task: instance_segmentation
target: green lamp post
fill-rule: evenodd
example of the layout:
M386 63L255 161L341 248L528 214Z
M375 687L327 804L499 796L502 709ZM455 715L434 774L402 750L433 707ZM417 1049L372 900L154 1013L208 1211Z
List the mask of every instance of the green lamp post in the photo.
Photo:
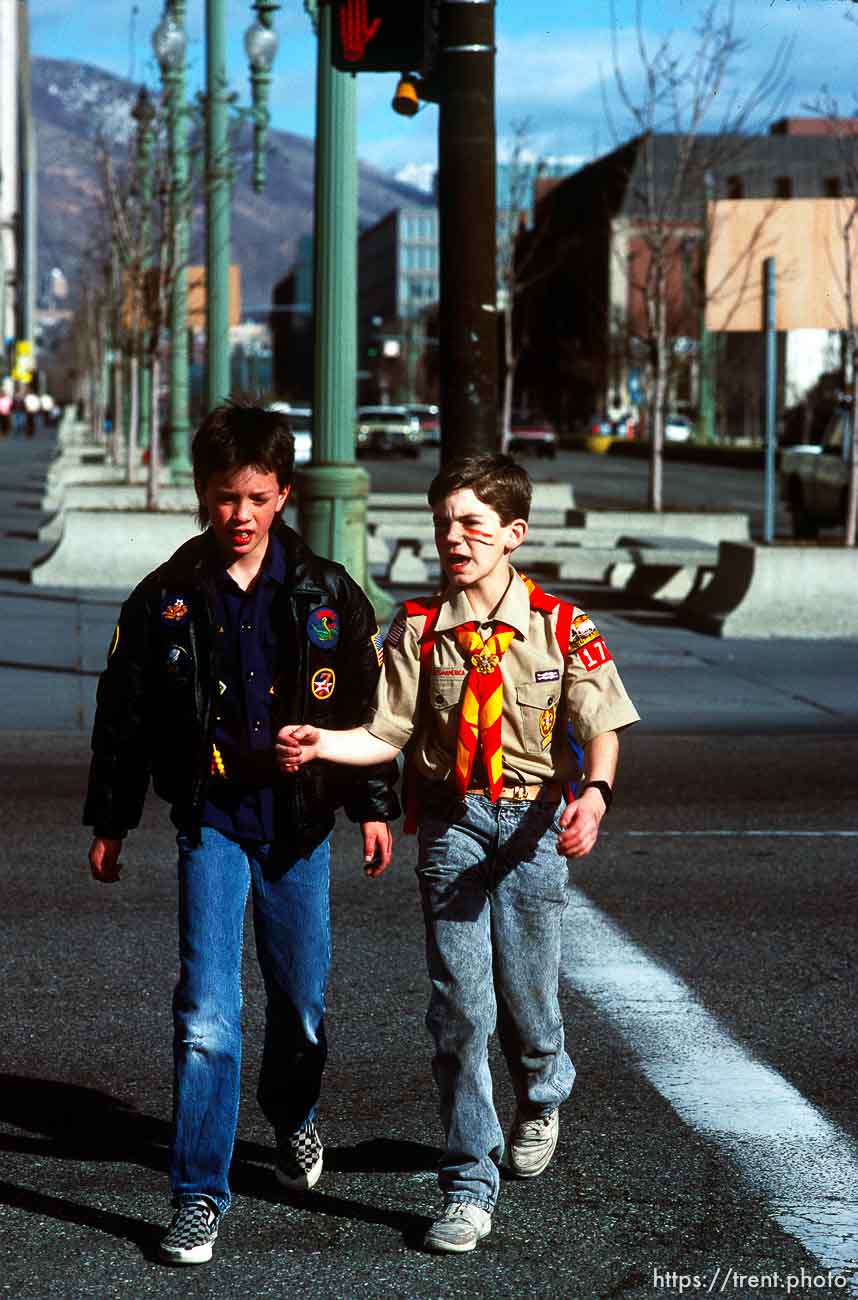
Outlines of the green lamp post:
M273 0L254 0L253 6L257 13L257 20L247 31L244 38L245 48L249 60L252 92L252 110L254 141L253 162L253 187L256 194L264 191L266 179L265 152L265 138L270 119L268 108L268 100L271 82L271 70L277 50L278 42L276 33L273 28L273 15L281 6Z
M187 292L189 171L187 141L187 110L185 102L186 64L185 0L169 0L163 18L153 34L153 47L161 69L168 117L171 220L173 240L173 259L170 310L170 453L168 464L174 480L187 480L191 474L191 464L188 452L189 421L189 367L187 321Z
M226 65L225 0L206 0L206 286L207 370L206 395L209 410L225 399L230 391L229 306L230 272L230 196L233 172L228 138L229 110L235 97L229 92ZM278 44L273 28L273 14L280 6L272 0L255 0L254 6L259 18L245 35L245 46L250 59L254 101L254 187L259 193L264 185L264 141L268 123L267 101L271 66Z
M131 113L137 125L137 173L141 216L140 223L141 271L145 279L151 263L151 210L153 193L152 156L154 141L154 125L156 114L146 87L141 87ZM142 345L138 378L139 415L138 445L144 451L150 444L150 430L151 386L152 382L145 281L141 291L143 321L141 331Z

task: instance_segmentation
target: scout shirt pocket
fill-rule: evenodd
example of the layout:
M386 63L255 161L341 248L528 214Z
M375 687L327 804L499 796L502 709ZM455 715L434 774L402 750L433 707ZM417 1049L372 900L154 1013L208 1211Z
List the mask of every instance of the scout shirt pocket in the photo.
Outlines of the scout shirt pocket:
M560 696L560 681L536 682L516 683L515 691L520 720L523 752L530 754L542 754L550 748L556 723Z
M459 707L465 687L467 673L463 670L443 670L432 672L426 697L431 710L432 726L436 738L445 750L455 750L456 739L458 731Z

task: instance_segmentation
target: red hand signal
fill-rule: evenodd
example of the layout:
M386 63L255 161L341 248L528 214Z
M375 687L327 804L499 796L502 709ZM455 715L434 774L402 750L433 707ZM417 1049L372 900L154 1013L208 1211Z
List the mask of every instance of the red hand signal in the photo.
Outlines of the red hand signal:
M367 45L377 32L381 20L378 16L371 24L367 24L367 0L345 0L340 9L340 27L343 58L349 62L360 62L364 55Z

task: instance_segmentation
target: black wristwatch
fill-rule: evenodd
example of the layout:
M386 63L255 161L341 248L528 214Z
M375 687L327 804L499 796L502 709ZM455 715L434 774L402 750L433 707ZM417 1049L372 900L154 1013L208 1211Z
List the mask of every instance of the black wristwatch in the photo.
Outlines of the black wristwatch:
M607 814L611 808L613 797L612 787L605 781L598 780L586 781L582 788L581 793L590 788L597 789L601 794L605 804L605 813Z

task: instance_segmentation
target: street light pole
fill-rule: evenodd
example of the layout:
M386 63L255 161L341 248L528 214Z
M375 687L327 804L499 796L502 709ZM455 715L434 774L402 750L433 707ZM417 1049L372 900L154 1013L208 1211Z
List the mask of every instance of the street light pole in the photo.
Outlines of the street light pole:
M705 443L715 442L715 338L706 325L707 287L707 266L711 241L711 207L714 194L714 178L708 170L704 177L704 210L701 246L700 295L700 316L698 429L701 440Z
M442 462L466 454L497 450L498 372L496 290L496 155L494 98L494 0L440 0L439 65L438 189L441 268L440 309L440 363Z
M149 345L148 290L147 278L151 261L151 215L153 184L151 165L154 134L155 111L146 88L141 86L132 114L137 124L137 170L140 199L140 235L142 283L135 288L139 296L141 316L140 340L142 345L139 368L139 428L138 445L143 451L149 447L150 439L151 387L151 358Z
M189 410L189 367L187 321L188 206L189 170L187 143L185 0L169 0L163 19L153 34L153 46L161 68L168 116L171 220L173 238L172 275L170 310L170 452L168 464L174 479L187 479L191 473L188 443L190 429Z
M209 410L227 397L230 390L229 314L231 168L228 138L228 110L231 100L227 80L224 0L206 0L206 240L206 304L207 360L206 396Z

